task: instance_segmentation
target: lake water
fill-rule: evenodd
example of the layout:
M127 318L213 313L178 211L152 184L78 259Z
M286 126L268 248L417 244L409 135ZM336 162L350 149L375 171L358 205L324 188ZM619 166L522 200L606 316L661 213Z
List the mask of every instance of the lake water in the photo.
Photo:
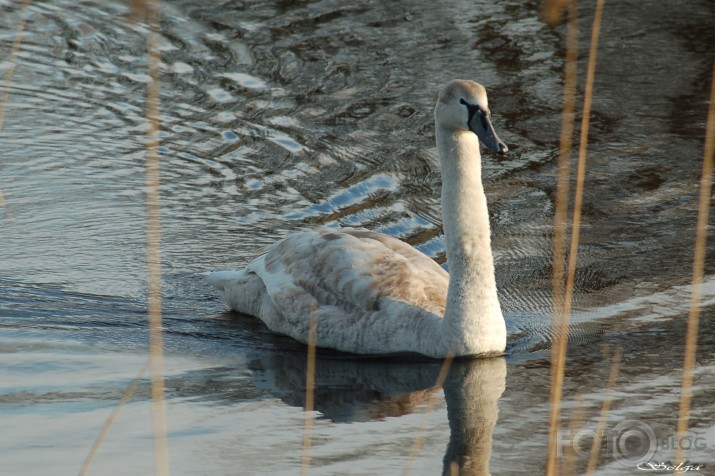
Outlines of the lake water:
M171 472L180 475L298 474L303 456L306 348L271 333L257 320L231 313L204 281L203 272L242 267L264 246L294 230L318 226L362 226L399 237L444 263L439 201L440 183L431 112L438 88L452 78L472 78L487 86L496 130L511 149L506 158L485 153L485 175L500 296L512 339L505 358L455 362L442 388L434 387L442 362L362 359L328 353L318 357L310 475L442 474L457 459L466 474L541 474L546 462L550 383L551 245L562 96L564 28L549 29L539 18L537 2L507 1L277 2L177 0L161 4L161 238L167 410ZM145 94L147 85L146 24L128 22L126 4L98 1L45 0L30 4L3 127L0 184L6 203L0 225L0 467L8 475L77 474L102 425L147 359L146 295ZM561 447L583 471L615 351L622 348L623 359L613 392L597 474L633 474L638 456L650 452L654 462L670 462L679 400L700 173L715 40L715 4L708 0L676 2L631 0L606 3L596 77L581 245L565 383ZM707 475L715 464L715 233L710 232L689 436L689 460ZM149 384L144 380L111 429L90 474L146 475L154 472ZM0 73L7 72L16 26L23 13L18 1L0 0ZM580 10L582 38L588 38L594 8L587 2ZM588 44L582 41L581 84Z

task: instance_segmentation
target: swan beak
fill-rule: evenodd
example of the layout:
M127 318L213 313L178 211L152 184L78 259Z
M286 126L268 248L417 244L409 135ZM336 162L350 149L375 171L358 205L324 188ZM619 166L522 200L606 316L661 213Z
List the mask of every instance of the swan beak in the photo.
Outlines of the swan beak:
M507 145L499 139L488 116L481 108L472 117L468 124L471 131L477 135L483 144L494 152L502 154L506 154L508 150Z

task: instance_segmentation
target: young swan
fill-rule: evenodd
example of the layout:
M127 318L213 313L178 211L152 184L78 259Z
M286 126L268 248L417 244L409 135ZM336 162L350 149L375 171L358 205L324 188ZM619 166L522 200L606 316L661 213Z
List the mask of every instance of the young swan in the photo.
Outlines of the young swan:
M502 354L506 345L506 328L497 296L486 198L481 177L480 139L491 150L504 154L508 149L492 129L485 88L472 80L453 80L441 90L434 112L436 135L442 178L443 223L450 275L430 258L398 239L363 229L322 230L298 232L272 245L242 271L216 271L207 277L234 310L258 317L272 330L307 344L312 316L317 324L316 346L363 354L417 353L436 358L467 355L488 356Z

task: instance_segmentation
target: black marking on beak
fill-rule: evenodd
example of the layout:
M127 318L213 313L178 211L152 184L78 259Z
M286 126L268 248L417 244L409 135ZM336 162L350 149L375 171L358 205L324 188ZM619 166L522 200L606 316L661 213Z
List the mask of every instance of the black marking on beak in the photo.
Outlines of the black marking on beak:
M468 103L463 98L459 100L467 109L468 114L467 127L476 134L484 145L493 151L504 155L508 150L506 144L500 140L496 133L490 120L491 116L490 112L478 105Z

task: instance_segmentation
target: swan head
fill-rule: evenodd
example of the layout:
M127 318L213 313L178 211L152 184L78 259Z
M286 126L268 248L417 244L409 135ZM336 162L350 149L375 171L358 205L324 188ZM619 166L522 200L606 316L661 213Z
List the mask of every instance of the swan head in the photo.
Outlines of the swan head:
M506 144L499 139L492 125L485 87L480 84L470 80L453 80L440 91L435 111L435 119L437 126L452 132L465 131L470 131L477 135L483 144L494 152L505 154L508 150Z

